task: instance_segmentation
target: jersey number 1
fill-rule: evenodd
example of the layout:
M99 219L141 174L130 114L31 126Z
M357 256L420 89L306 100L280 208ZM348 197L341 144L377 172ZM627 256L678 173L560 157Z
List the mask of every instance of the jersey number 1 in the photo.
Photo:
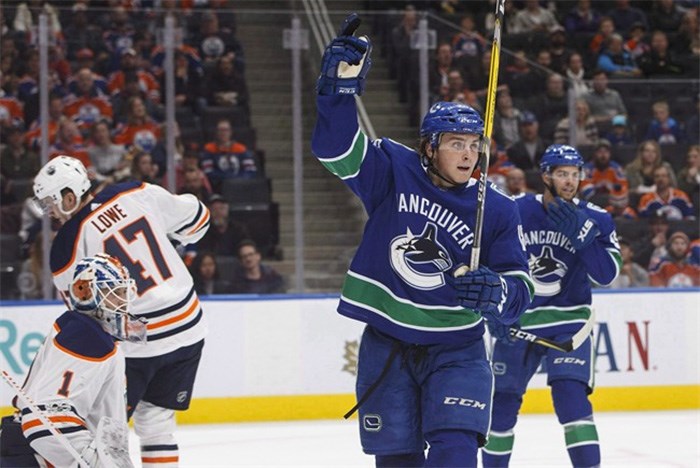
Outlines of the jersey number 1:
M63 375L62 383L60 387L57 392L57 394L67 398L69 394L69 387L72 381L74 374L72 371L66 371Z
M130 275L135 281L139 296L157 284L152 275L147 273L143 263L143 256L134 258L130 256L126 249L140 237L145 240L148 250L161 278L165 281L172 276L171 270L166 262L152 229L144 216L119 230L121 237L127 242L126 246L113 235L104 240L104 251L118 258L129 271ZM145 249L141 247L129 249L134 253L146 253Z

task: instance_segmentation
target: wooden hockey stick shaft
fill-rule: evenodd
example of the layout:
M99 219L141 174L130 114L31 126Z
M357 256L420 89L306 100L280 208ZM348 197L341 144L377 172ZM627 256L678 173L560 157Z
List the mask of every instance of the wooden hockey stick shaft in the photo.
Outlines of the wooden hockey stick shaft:
M571 339L563 342L558 342L544 338L524 330L513 327L509 328L510 336L513 338L520 339L563 352L570 352L581 346L591 333L595 322L595 311L591 308L591 313L588 319L581 329L574 334Z
M59 442L73 457L77 461L79 465L86 467L90 466L71 444L64 434L60 432L45 414L31 398L24 391L9 373L4 370L0 370L3 378L13 389L17 395L31 410L35 414L36 414L43 424Z
M486 106L484 114L484 132L479 151L480 155L480 166L481 172L478 186L476 218L474 229L474 240L472 247L470 262L470 267L472 271L478 268L480 255L485 201L487 182L487 174L490 157L490 141L492 133L495 110L495 104L500 61L501 39L501 32L504 16L505 0L496 0L496 7L493 38L487 91Z

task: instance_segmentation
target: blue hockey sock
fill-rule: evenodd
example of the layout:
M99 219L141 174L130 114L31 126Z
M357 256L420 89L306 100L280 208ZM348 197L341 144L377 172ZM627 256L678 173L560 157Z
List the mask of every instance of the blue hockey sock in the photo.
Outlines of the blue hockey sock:
M426 438L430 446L426 460L425 467L476 467L478 444L478 435L475 431L452 430L439 430L427 434Z
M391 468L396 467L419 468L424 466L425 456L423 452L414 453L397 455L375 455L375 463L377 468Z
M571 380L559 380L551 382L553 402L559 421L564 426L566 446L573 467L592 467L599 466L601 461L598 435L592 413L592 407L588 398L588 387L584 383Z
M482 448L482 463L484 467L503 467L508 466L512 452L514 443L514 434L513 429L517 421L517 417L522 401L522 396L511 393L496 392L494 396L491 429L486 446Z

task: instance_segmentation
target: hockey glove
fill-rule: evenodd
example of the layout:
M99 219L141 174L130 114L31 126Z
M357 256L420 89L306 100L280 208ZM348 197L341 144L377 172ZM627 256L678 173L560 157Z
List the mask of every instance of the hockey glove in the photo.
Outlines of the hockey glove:
M371 65L370 55L372 47L369 39L366 35L359 38L352 36L360 23L359 17L355 14L351 14L346 19L338 35L326 48L322 59L321 72L317 82L317 92L321 95L333 95L352 94L363 95L365 79Z
M499 274L484 266L480 266L477 270L470 271L463 275L455 278L455 283L457 291L457 297L461 306L486 314L490 314L498 319L503 313L503 306L506 300L507 288L507 284Z
M486 326L488 327L489 333L496 340L505 344L511 344L515 342L515 338L511 337L510 330L511 327L518 327L517 323L510 325L506 325L502 323L493 315L489 313L482 313L482 317L486 320Z
M580 250L591 244L600 231L595 220L587 216L587 214L572 203L567 202L557 196L555 203L550 203L548 207L548 216L557 229L569 239L572 245L576 250Z

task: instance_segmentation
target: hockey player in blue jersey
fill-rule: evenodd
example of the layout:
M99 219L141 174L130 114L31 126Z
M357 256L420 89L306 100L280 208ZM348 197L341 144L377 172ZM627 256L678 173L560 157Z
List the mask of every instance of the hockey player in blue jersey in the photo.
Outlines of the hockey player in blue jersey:
M621 258L613 221L609 214L600 207L575 198L582 175L583 159L575 148L565 145L552 145L546 149L540 163L545 190L541 195L524 194L516 198L523 224L523 241L526 246L532 278L535 284L535 299L519 320L520 328L546 338L563 341L571 337L591 316L591 280L602 285L610 284L619 273ZM512 450L517 417L528 383L544 358L555 411L564 429L566 445L572 465L578 467L590 467L600 465L600 453L592 409L588 396L593 391L594 361L591 336L575 351L565 353L521 341L511 341L502 333L502 339L497 340L492 358L496 384L492 424L488 444L482 451L484 467L508 466Z
M490 423L493 377L482 338L485 318L505 324L515 322L530 302L532 287L523 246L519 240L520 218L514 201L489 186L486 198L483 242L479 268L455 279L454 271L470 261L477 200L477 180L471 177L478 164L478 151L484 121L472 107L457 103L435 103L423 119L418 152L388 138L370 141L359 128L354 94L362 94L371 48L369 39L352 37L353 27L347 27L326 48L317 87L318 118L312 140L312 150L322 164L345 183L360 198L369 217L362 240L347 272L338 310L343 315L367 324L361 341L356 388L359 410L361 444L365 453L375 455L376 466L476 466L478 446L483 445ZM431 445L426 459L425 444Z

